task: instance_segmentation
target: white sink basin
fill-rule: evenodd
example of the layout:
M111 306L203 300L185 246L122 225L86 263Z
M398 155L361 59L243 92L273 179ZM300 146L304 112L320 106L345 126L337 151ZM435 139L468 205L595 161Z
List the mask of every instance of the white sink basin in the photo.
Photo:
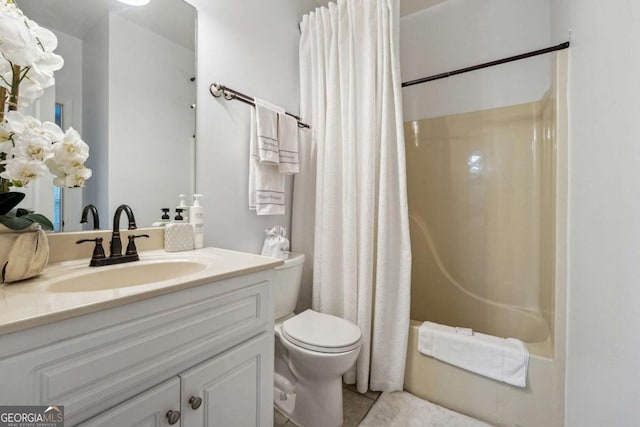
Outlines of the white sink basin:
M122 288L149 284L177 278L200 272L209 266L205 263L188 260L168 260L163 262L145 263L137 263L123 264L111 267L97 267L88 269L82 274L75 274L71 276L63 276L52 280L46 288L47 292L88 292Z

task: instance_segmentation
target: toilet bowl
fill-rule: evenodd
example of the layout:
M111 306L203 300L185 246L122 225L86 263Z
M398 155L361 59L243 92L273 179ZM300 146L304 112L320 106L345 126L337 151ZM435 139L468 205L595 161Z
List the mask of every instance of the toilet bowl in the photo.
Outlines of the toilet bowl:
M274 401L277 408L294 422L302 427L338 427L343 423L342 402L342 375L353 366L359 354L361 342L361 331L356 325L341 318L311 310L307 310L297 315L292 313L297 299L304 255L293 254L283 267L277 268L274 283L274 297L276 309L276 320L274 331L276 335Z

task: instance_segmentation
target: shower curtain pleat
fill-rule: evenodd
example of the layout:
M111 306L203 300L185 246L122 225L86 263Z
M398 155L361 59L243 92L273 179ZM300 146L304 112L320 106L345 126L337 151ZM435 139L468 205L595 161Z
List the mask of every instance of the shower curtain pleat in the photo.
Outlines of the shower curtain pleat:
M400 78L398 56L398 0L340 0L305 16L301 24L300 57L301 85L301 114L311 123L313 131L312 147L303 148L303 166L311 166L295 178L292 241L293 250L304 252L313 268L304 273L305 287L313 276L312 307L319 311L340 316L357 324L363 332L362 348L355 367L345 375L345 383L357 382L358 391L364 392L369 389L389 391L402 390L409 323L410 271L411 258L408 223ZM309 222L315 223L312 231Z

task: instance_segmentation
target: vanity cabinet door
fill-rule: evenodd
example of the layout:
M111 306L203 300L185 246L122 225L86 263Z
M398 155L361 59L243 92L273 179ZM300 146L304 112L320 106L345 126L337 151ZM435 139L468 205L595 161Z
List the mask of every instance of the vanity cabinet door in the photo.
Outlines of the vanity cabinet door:
M273 423L273 345L274 334L265 332L181 374L182 382L181 402L184 427L271 427Z
M183 426L180 414L175 412L180 410L180 381L179 377L174 378L158 385L115 407L106 411L86 422L79 425L81 427L161 427L170 427L170 421L175 421L172 426L177 427ZM173 419L169 420L168 413ZM170 414L169 411L175 411Z

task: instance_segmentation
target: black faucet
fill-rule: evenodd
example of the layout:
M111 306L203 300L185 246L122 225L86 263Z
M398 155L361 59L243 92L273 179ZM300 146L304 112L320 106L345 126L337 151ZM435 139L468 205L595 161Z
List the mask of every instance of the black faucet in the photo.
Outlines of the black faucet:
M122 244L120 234L119 225L122 212L126 213L128 220L128 229L133 230L137 228L134 215L130 206L123 204L116 209L114 216L112 238L110 244L110 256L106 258L102 246L102 238L88 239L80 240L76 242L78 244L86 242L95 242L96 246L89 266L101 266L117 264L129 262L138 261L139 258L135 244L135 239L141 237L149 238L148 234L136 235L128 235L129 244L128 242L126 253L122 255ZM90 209L89 207L84 209Z
M130 206L125 204L118 206L115 212L113 222L113 226L112 239L110 243L110 257L113 258L122 256L122 245L121 241L119 228L120 218L123 211L126 213L128 220L128 229L132 230L137 228L134 215L132 210Z
M87 223L88 212L91 212L93 220L93 230L100 230L99 218L99 214L97 208L92 204L88 204L83 208L80 223L83 224Z
M87 224L87 216L89 216L90 211L93 218L93 230L100 230L100 215L98 215L98 208L90 204L82 208L82 216L80 219L80 224Z

